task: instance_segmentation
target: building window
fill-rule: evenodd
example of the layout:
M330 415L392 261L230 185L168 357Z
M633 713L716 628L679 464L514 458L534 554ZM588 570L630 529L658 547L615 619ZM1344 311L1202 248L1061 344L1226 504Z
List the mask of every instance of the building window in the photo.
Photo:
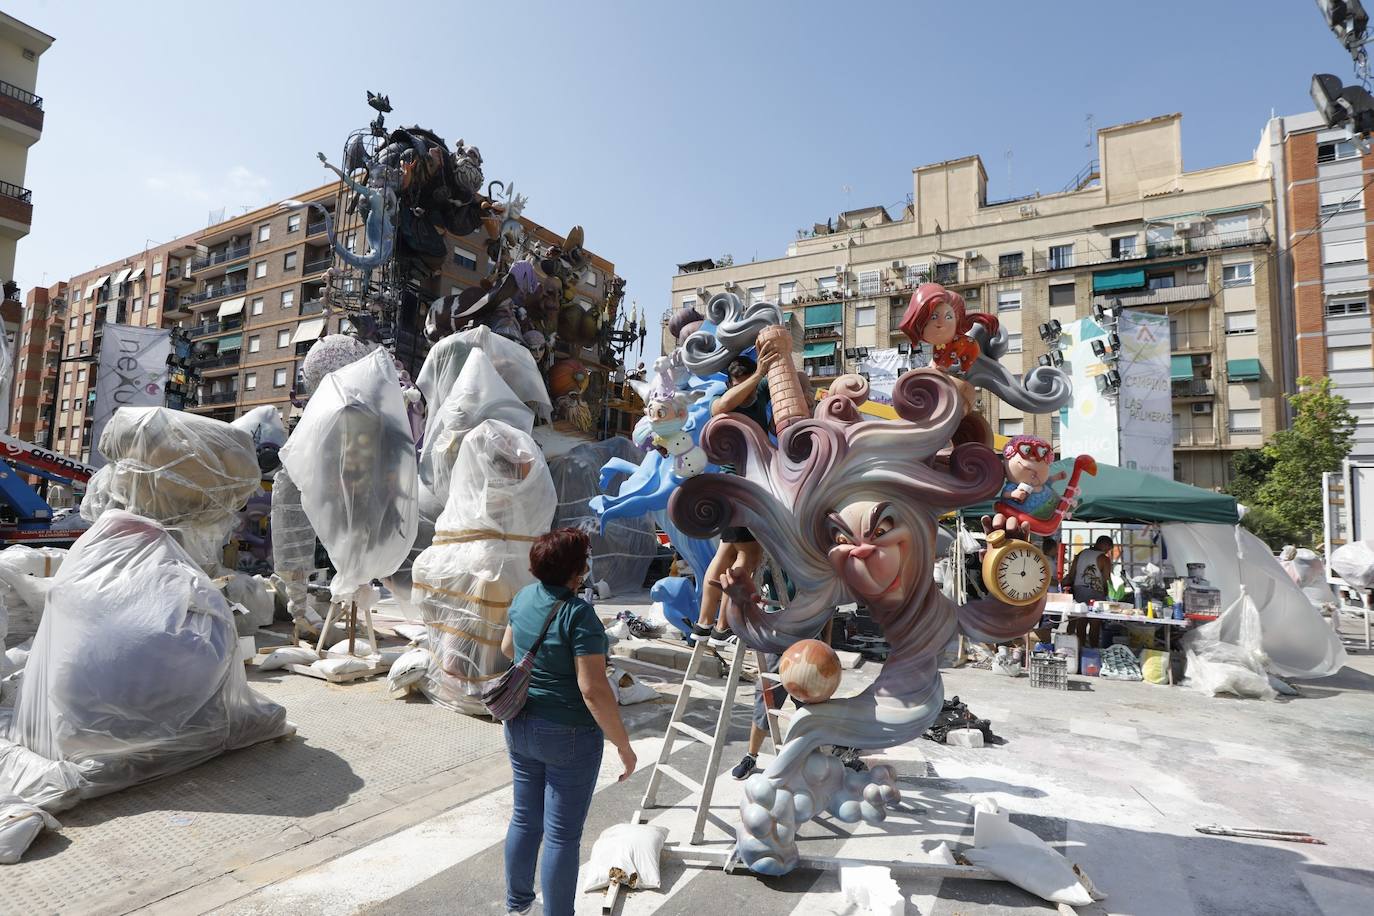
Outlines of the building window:
M838 289L838 277L834 276L829 276L825 277L821 277L817 279L817 285L818 293L823 295L835 293Z
M868 328L875 327L876 323L876 307L869 306L856 308L855 313L855 324L856 328Z
M153 292L148 294L148 308L151 310L158 307L160 303L160 293Z
M1328 143L1319 144L1317 150L1317 163L1323 163L1332 162L1359 157L1359 152L1353 141L1347 140L1342 140Z
M1011 437L1023 434L1024 426L1024 418L1016 418L1014 419L1003 419L999 420L999 434L1007 437Z
M455 246L453 249L453 261L460 266L470 270L475 270L477 266L477 256L473 253L463 248ZM349 251L353 250L352 245L352 241L349 244Z
M936 263L934 276L935 282L942 284L952 284L958 282L958 262Z
M929 273L929 268L927 264L921 263L906 266L905 281L907 286L916 286L928 279Z
M1256 333L1257 327L1257 311L1245 311L1241 312L1225 313L1225 335L1247 335Z
M1023 252L1000 254L998 262L998 273L1000 277L1012 277L1024 275L1024 263Z
M694 297L684 297L681 301L681 309L688 309L695 308L697 301ZM459 292L456 287L452 290L455 295Z
M1363 191L1359 189L1342 189L1321 191L1319 213L1324 216L1329 216L1345 212L1355 212L1363 210Z
M290 309L294 307L294 290L286 290L281 293L281 309Z
M1325 317L1339 317L1357 315L1364 315L1369 313L1367 298L1362 297L1357 299L1332 300L1327 302L1324 309Z
M63 380L64 384L70 384L72 380L72 376L73 374L71 370L68 370L64 372Z
M1223 265L1223 284L1225 288L1248 286L1253 285L1253 262L1247 262L1236 264Z
M270 224L264 224L259 227L258 234L258 242L267 242L270 238Z
M92 321L92 312L85 312L82 316L82 326L89 326Z
M1074 267L1074 244L1050 246L1048 264L1050 270L1058 270Z
M87 371L84 367L77 370L76 379L77 382L84 382L87 377Z
M63 399L61 402L61 412L67 412L70 408L70 403L69 399Z
M284 253L283 262L283 269L288 271L296 269L298 258L298 252L292 251Z
M267 261L260 261L255 263L255 278L259 279L267 277Z
M597 287L599 284L599 275L594 269L590 269L585 272L583 279L586 285L593 288Z
M69 357L73 356L75 353L75 343L69 343L66 347L66 356Z
M57 430L56 437L55 438L60 441L66 440L67 436L67 427L58 427Z
M1258 408L1238 409L1231 408L1228 412L1228 431L1233 432L1259 432L1261 428L1260 410Z
M254 335L249 337L248 346L248 351L250 354L260 352L261 346L261 339L260 335Z
M74 315L70 317L69 324L69 329L75 329L79 326L80 320L79 316Z
M1018 353L1022 352L1023 342L1023 338L1021 334L1017 333L1008 333L1008 353Z
M143 301L141 297L134 297L132 304L132 311L136 313L142 310Z
M779 284L779 304L784 305L792 303L796 297L796 281L789 281Z
M1022 306L1022 295L1020 289L1014 290L1003 290L998 292L997 299L997 309L999 312L1020 310Z
M274 388L280 388L285 387L287 378L287 370L284 368L278 368L274 370L273 379Z
M151 276L156 277L162 274L163 263L161 259L157 259L152 263Z
M357 235L356 231L351 231L345 235L345 246L349 252L356 252Z
M301 215L297 213L288 216L286 229L288 233L293 233L299 231L301 224Z
M862 295L877 294L880 290L880 272L876 270L862 271L859 274L859 281L858 292Z
M1323 256L1323 263L1327 265L1349 263L1362 262L1366 260L1366 243L1364 238L1354 240L1323 244L1322 248Z
M1374 368L1374 364L1371 360L1371 351L1369 346L1356 346L1352 347L1332 347L1327 349L1327 371L1366 370Z
M256 297L252 300L251 307L251 315L257 316L263 314L264 306L264 297Z
M278 349L287 347L290 342L291 333L289 329L280 329L277 334L277 343L276 345Z
M766 290L766 286L757 286L749 288L747 296L747 304L750 305L763 301Z
M257 376L256 372L249 372L244 374L243 385L243 389L247 391L256 389L257 381Z
M1052 285L1048 287L1049 301L1050 306L1062 306L1075 304L1075 286L1073 283Z
M1147 274L1147 287L1152 290L1173 288L1175 285L1175 274L1171 271L1166 272Z
M1111 257L1115 259L1134 258L1137 254L1137 235L1131 235L1110 239L1111 251Z

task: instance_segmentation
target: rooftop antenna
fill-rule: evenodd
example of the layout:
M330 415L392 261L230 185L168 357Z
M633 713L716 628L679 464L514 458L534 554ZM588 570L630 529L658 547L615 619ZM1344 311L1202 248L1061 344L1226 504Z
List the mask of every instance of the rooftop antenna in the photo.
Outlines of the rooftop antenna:
M1012 169L1013 151L1009 148L1004 152L1004 156L1006 164L1007 182L1008 194L1013 186L1012 180L1013 176Z
M1085 115L1085 120L1087 131L1087 137L1084 144L1085 148L1091 148L1095 142L1095 117L1091 112Z

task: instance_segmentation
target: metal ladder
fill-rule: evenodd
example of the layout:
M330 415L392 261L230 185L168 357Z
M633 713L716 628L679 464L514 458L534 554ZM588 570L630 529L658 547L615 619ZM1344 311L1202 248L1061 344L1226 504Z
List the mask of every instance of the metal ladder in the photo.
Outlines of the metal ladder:
M658 805L657 796L665 776L697 795L694 824L689 845L699 845L703 839L705 822L709 815L715 783L719 776L720 759L727 740L734 702L748 649L737 641L723 687L707 683L698 677L700 666L709 648L705 638L696 640L665 735L664 740L640 806L632 819L632 823L644 823L647 811L674 806ZM704 777L699 781L691 778L669 763L677 736L685 736L710 746ZM684 721L689 701L703 697L720 700L714 734L710 734ZM781 743L780 731L774 709L768 708L769 735L775 751ZM763 664L763 653L754 650L759 671L758 689L764 689L765 681L777 678L768 675Z

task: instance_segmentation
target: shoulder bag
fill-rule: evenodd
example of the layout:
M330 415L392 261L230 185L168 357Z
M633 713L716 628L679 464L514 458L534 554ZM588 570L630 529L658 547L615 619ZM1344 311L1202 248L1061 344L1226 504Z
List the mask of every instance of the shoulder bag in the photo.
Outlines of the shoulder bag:
M560 600L554 604L545 621L539 636L531 647L519 661L482 691L481 700L491 716L498 721L508 721L518 716L526 703L535 657L546 637L549 627L566 600Z

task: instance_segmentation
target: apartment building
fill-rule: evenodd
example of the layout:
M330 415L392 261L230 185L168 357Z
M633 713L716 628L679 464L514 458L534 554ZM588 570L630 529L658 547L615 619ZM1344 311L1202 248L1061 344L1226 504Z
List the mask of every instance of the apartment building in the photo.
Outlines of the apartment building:
M1363 154L1342 130L1329 130L1315 112L1273 119L1267 124L1260 145L1272 159L1279 234L1286 252L1278 261L1285 336L1297 342L1287 353L1286 383L1291 391L1299 377L1330 378L1337 393L1346 398L1358 420L1352 459L1374 461L1374 352L1371 348L1370 289L1374 226L1366 211L1367 188L1374 179L1374 154Z
M1014 374L1034 368L1050 348L1040 335L1040 325L1091 316L1094 306L1111 304L1168 315L1171 331L1175 477L1205 488L1225 486L1233 451L1258 446L1284 421L1276 404L1285 384L1273 252L1275 209L1270 161L1265 149L1243 162L1190 172L1183 168L1181 115L1173 114L1098 130L1096 156L1060 192L999 200L989 198L987 173L978 155L916 167L908 205L896 218L882 207L851 211L799 233L782 258L720 267L710 260L682 263L672 282L672 309L700 304L727 287L746 299L769 299L783 304L800 362L816 381L864 368L870 350L908 349L898 324L915 286L928 278L961 292L971 309L994 313L1009 333L1010 350L1003 361ZM1001 434L1033 433L1058 442L1058 416L1028 416L991 398L980 398L979 408Z
M28 234L32 219L31 193L25 186L28 151L40 139L44 122L43 99L36 94L39 58L54 42L52 37L0 11L0 284L6 284L6 301L14 303L9 313L2 313L12 328L18 317L18 291L11 285L14 275L16 243Z
M95 369L105 322L174 328L186 367L171 369L167 404L227 421L261 405L275 405L287 421L299 413L290 398L302 360L316 338L345 329L346 317L324 314L324 273L335 262L323 219L313 210L284 211L275 203L79 274L66 283L29 292L13 414L20 437L88 461ZM403 304L396 334L396 355L416 374L429 347L420 332L422 310L434 296L464 290L489 277L492 269L481 241L474 236L450 241L451 253L420 299ZM614 264L593 254L573 299L588 308L600 308L612 284ZM339 184L329 183L294 197L319 203L334 212L339 202ZM563 237L527 219L525 229L546 244L562 244ZM351 249L365 243L347 218L337 234Z

